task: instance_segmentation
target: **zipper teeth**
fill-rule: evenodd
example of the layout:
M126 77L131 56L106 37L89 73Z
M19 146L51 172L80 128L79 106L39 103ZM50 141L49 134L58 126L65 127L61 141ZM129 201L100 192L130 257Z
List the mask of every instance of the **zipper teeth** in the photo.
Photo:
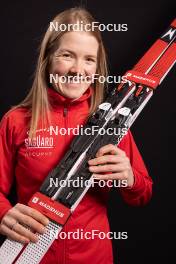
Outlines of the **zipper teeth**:
M66 117L67 116L68 108L64 106L63 113L64 117Z
M64 121L64 125L67 130L68 127L68 107L66 106L65 105L63 111ZM63 263L61 264L66 264L66 243L67 245L66 240L67 238L63 240ZM65 224L64 229L65 229L65 233L67 233L67 229ZM66 134L65 136L65 146L67 142L66 139Z

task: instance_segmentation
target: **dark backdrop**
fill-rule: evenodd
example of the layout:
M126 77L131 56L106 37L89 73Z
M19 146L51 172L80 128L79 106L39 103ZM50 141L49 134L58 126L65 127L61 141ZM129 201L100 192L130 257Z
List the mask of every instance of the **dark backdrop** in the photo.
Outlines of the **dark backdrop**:
M62 10L81 4L86 7L95 16L96 20L105 24L112 23L128 23L128 32L103 32L103 37L109 59L109 64L110 74L115 75L122 75L126 70L131 68L151 45L163 32L174 18L175 14L175 10L167 1L159 3L154 6L142 7L141 1L140 4L132 2L124 4L118 1L113 1L109 0L105 3L98 1L57 1L51 0L45 1L37 0L39 1L5 1L1 10L1 34L0 49L1 53L0 72L1 85L0 104L0 118L9 109L11 105L14 105L24 98L31 86L37 55L37 49L43 34L52 18ZM170 259L174 254L174 249L175 243L170 241L173 236L174 227L173 214L175 207L174 195L175 191L175 176L173 147L175 139L174 137L176 77L175 75L176 67L174 67L135 123L132 129L136 142L144 159L150 174L154 182L153 191L153 197L150 203L146 206L142 208L134 208L129 206L124 203L115 190L113 190L109 204L109 217L112 231L127 231L129 238L126 240L113 240L113 246L115 263L126 264L170 263Z

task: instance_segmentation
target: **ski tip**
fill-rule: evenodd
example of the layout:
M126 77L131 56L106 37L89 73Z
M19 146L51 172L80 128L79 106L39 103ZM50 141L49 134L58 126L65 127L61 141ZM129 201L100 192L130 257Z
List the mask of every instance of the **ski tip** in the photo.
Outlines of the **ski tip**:
M171 26L175 27L176 29L176 19L174 19L171 24Z

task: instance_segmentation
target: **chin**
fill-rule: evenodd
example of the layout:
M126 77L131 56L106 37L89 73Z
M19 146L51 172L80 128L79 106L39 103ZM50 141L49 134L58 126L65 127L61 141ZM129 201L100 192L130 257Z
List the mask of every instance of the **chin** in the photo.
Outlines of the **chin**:
M82 89L84 88L74 87L65 87L65 89L63 89L63 92L65 96L69 98L74 99L81 97L87 89L86 88Z
M71 92L69 91L68 93L68 90L64 91L64 89L62 94L66 97L71 99L75 99L81 96L82 94L83 93L76 91L78 92L73 91Z

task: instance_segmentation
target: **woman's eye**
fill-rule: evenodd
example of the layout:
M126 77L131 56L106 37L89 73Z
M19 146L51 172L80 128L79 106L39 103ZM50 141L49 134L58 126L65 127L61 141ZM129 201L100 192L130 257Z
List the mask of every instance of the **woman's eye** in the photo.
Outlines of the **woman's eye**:
M72 56L71 55L67 53L65 53L61 56L68 58Z
M95 60L96 59L90 58L85 59L89 62L95 62Z

